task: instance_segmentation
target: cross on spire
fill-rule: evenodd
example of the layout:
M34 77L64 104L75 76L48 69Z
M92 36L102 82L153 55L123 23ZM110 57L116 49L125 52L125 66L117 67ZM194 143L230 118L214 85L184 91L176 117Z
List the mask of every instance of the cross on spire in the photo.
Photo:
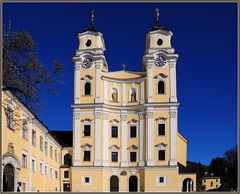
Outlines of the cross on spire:
M160 11L159 8L157 8L155 9L156 13L156 18L158 23L159 21L159 14L160 16L159 11Z
M127 69L126 68L126 64L124 63L121 65L123 70Z
M94 23L94 16L95 18L94 13L95 13L93 9L91 12L91 25L95 24Z

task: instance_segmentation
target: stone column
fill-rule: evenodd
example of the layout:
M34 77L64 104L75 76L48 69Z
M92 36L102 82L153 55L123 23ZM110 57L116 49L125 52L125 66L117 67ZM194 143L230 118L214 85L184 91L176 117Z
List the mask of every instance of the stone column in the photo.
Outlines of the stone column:
M95 92L96 92L95 97L95 103L100 103L100 94L101 96L100 92L101 86L101 80L100 78L101 74L100 76L101 71L100 69L101 65L100 62L96 62L95 69L96 67L96 72L95 70L96 76L96 80L95 80L96 82L95 87L96 85Z
M104 80L104 89L103 87L104 91L104 103L107 103L108 95L108 91L107 82L108 81Z
M103 144L102 142L103 148L103 166L108 166L109 164L109 156L108 158L109 154L108 144L109 134L109 126L108 115L107 113L103 113Z
M171 137L169 138L171 138L170 151L170 165L173 166L177 165L176 156L176 143L177 129L178 125L177 127L177 109L174 109L170 108L170 133Z
M73 112L73 124L74 140L74 160L73 165L76 166L80 166L80 115L79 110L74 109Z
M126 85L124 82L122 85L122 106L126 106L126 98L127 100L126 95Z
M152 100L152 90L153 86L152 81L152 64L148 64L147 67L147 82L148 88L147 86L148 90L148 94L147 99L148 97L148 102L151 102Z
M143 104L145 101L145 87L144 83L146 82L142 81L140 86L141 88L141 93L140 104Z
M139 115L140 119L140 136L139 134L140 138L140 151L139 155L140 153L139 162L139 166L145 166L145 153L144 155L145 151L145 134L146 136L145 131L145 118L144 113L143 113Z
M77 62L75 62L74 67L74 102L75 104L80 103L80 64Z
M176 82L176 61L174 60L170 60L169 64L170 74L170 78L169 76L170 82L170 102L177 102L177 97Z
M100 156L101 147L100 146L100 141L101 137L100 135L101 119L100 121L101 112L96 112L96 110L94 114L95 116L95 155L94 166L99 166L101 165Z
M122 111L121 114L121 167L126 167L127 165L127 141L128 137L127 136L127 123L126 119L127 119L126 111Z
M153 127L154 129L153 122L153 114L152 110L148 110L147 115L147 139L148 137L147 145L148 149L147 150L148 157L147 162L147 166L153 166L154 164L154 148L153 141L154 143L153 133L154 131Z

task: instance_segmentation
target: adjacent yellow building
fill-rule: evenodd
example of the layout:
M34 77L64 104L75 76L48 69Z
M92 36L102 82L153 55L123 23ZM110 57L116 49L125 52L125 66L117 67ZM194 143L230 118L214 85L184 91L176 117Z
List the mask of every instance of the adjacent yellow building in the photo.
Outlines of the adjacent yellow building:
M202 179L202 189L206 191L213 189L216 189L220 187L221 185L220 181L220 177L216 176L215 176L212 174L209 174L205 175Z
M196 190L196 174L189 172L186 164L187 156L187 141L178 131L178 111L179 103L177 99L176 72L176 65L178 57L171 45L172 32L161 26L158 20L146 36L145 51L142 62L142 72L136 72L124 70L113 72L108 72L108 64L104 55L105 45L103 34L95 29L92 16L91 25L82 32L78 34L79 46L73 58L74 68L74 102L72 106L73 112L73 132L65 138L65 132L50 132L18 99L10 100L15 97L9 92L3 92L3 99L6 103L4 110L2 126L3 130L3 173L4 179L2 188L16 191L18 187L22 191L71 191L76 192L93 191L114 191L125 192L129 191L156 192L166 191L171 192ZM17 129L12 124L12 114L18 113L22 122ZM27 127L27 138L23 133Z

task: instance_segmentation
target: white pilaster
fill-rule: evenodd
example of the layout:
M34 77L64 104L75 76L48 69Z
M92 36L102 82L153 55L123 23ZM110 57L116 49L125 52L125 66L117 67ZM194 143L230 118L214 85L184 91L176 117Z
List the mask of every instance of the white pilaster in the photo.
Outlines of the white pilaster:
M153 141L154 143L153 134L154 131L153 126L154 128L153 123L153 114L152 110L148 110L147 115L147 132L148 130L147 137L148 138L147 145L148 147L147 151L148 157L147 162L147 166L153 166L154 164L154 148Z
M107 81L106 80L102 81L104 82L104 103L107 103L108 96L108 92Z
M80 64L79 64L76 62L74 66L74 103L80 103Z
M109 114L105 113L103 115L103 144L102 142L103 148L103 166L108 166L109 164L109 159L108 154L109 156L108 141L109 137L108 132L109 134L109 128L108 115Z
M170 82L170 102L177 102L177 97L176 82L176 62L175 60L171 61L171 59L169 63L170 73L170 78L169 76Z
M122 85L122 106L126 106L126 85L124 82Z
M144 153L145 147L145 129L144 120L145 122L144 114L141 114L139 115L140 119L140 147L139 145L140 149L139 166L145 166L145 157Z
M94 166L99 166L101 165L100 156L100 149L101 151L100 144L100 138L101 140L100 131L101 123L100 118L101 114L102 113L98 112L93 113L95 114L95 155Z
M143 104L145 101L145 96L144 98L145 94L144 81L142 81L140 86L141 88L141 95L140 104Z
M96 74L96 80L95 80L96 82L95 87L96 85L95 93L96 91L95 97L96 95L95 99L95 103L100 103L100 91L101 87L100 72L101 72L100 68L101 64L98 62L97 61L95 66L96 68L96 72L95 70Z
M148 97L147 95L148 99L148 102L151 102L152 100L152 87L153 89L152 82L152 64L148 64L147 67L147 79L148 83L147 81L148 89Z
M73 165L76 166L80 166L80 115L79 110L74 109L73 112L73 123L74 139L74 160Z
M171 110L170 108L170 131L171 137L170 158L170 165L173 166L177 165L176 156L176 142L177 130L178 126L177 125L177 109L173 109Z
M128 140L127 135L127 123L126 119L127 119L126 111L122 111L121 114L121 167L126 167L128 165L127 162L127 138Z

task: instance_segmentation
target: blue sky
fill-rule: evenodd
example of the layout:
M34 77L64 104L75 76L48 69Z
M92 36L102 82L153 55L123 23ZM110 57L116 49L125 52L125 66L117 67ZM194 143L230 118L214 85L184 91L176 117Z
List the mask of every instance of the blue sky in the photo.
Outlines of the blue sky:
M22 29L30 32L39 48L38 52L41 62L49 67L54 59L60 60L64 66L64 77L65 85L57 88L61 91L57 97L53 97L42 91L41 98L44 104L39 116L50 129L63 130L72 130L72 111L70 107L73 101L73 64L71 59L78 46L76 34L90 24L90 13L93 8L96 12L95 19L95 27L103 33L107 50L105 54L111 71L120 70L122 62L127 64L127 70L141 70L141 63L144 52L145 36L155 22L155 8L160 8L160 23L173 31L172 44L179 56L177 67L177 93L180 104L179 111L179 131L189 140L188 147L188 160L209 164L213 157L221 156L227 150L237 144L237 3L107 3L3 3L3 23L7 24L11 19L13 29Z

